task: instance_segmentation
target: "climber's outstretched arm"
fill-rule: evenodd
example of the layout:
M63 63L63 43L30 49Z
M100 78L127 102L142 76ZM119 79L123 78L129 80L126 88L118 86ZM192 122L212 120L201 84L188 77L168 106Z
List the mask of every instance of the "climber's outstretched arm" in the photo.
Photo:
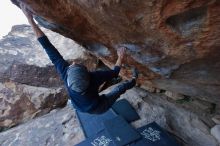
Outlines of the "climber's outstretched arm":
M32 19L28 19L29 24L31 25L35 34L37 38L39 38L45 35L35 22L33 18Z
M32 27L35 34L37 38L39 38L45 35L35 22L33 18L33 16L31 12L26 8L24 4L21 3L20 6L23 12L27 18L27 19L29 23Z
M55 66L62 79L64 79L65 75L66 69L69 65L69 63L65 61L61 55L58 51L50 42L46 36L38 26L35 22L32 15L30 11L26 9L26 7L22 4L21 3L21 8L26 17L27 17L28 21L32 27L35 34L38 40L42 46L45 50L50 59Z
M121 48L118 48L117 55L118 53L118 58L114 67L114 69L105 71L98 71L92 72L96 81L96 84L99 86L104 83L104 82L109 81L114 78L118 77L121 67L123 59L125 55L125 50L127 49L123 47L119 47Z

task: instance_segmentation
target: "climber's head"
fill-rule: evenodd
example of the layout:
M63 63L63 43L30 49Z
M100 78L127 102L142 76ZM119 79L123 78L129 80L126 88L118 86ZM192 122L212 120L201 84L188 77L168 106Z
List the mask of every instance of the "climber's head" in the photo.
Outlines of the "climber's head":
M68 88L69 88L74 91L81 93L84 93L87 89L89 85L90 81L90 76L88 71L86 67L82 65L78 64L73 64L70 66L69 67L67 71L67 80Z

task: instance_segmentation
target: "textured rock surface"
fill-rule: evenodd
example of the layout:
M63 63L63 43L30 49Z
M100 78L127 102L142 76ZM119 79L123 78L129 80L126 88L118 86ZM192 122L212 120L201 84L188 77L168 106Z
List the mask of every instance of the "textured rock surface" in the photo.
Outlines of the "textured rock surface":
M64 106L65 105L67 100L67 96L63 90L62 88L54 88L56 89L31 86L23 84L16 83L10 82L5 82L4 84L0 83L0 108L1 106L0 113L1 111L0 118L0 128L5 128L13 126L19 123L24 122L36 116L38 116L44 114L48 112L52 109L58 107Z
M214 126L211 130L211 133L218 141L220 144L220 125L218 125Z
M166 90L165 95L175 100L179 100L184 98L184 96L180 94L175 93L168 91L167 92Z
M74 40L85 47L93 54L103 61L106 65L111 66L114 64L117 56L116 49L119 46L125 46L128 48L124 66L121 74L126 78L130 76L130 66L136 66L140 72L139 84L145 89L152 93L146 92L138 88L131 90L124 95L123 98L128 98L136 108L138 112L141 116L141 120L133 123L136 127L155 121L175 135L184 145L191 146L216 146L220 144L217 141L211 134L210 130L215 124L212 120L213 117L220 114L220 60L219 56L220 52L220 0L186 0L182 1L172 0L163 0L159 1L151 0L80 0L11 0L16 4L21 1L25 3L28 7L35 15L36 20L43 26L59 33ZM49 62L46 55L33 38L34 38L29 26L21 27L16 26L11 34L0 41L0 96L1 111L4 116L0 118L0 124L4 125L8 124L12 127L11 120L19 116L20 122L25 121L34 116L42 114L49 111L56 106L50 103L54 103L57 97L66 97L62 91L62 84L59 80ZM65 126L64 125L55 137L48 138L45 133L50 129L56 134L56 128L49 124L49 129L43 125L39 125L33 130L31 126L36 121L31 122L9 130L0 134L0 144L24 145L25 143L32 144L31 141L35 141L40 145L47 143L54 145L58 144L65 145L67 141L74 142L60 134ZM92 69L95 65L96 59L82 55L82 48L72 44L70 39L67 40L62 37L58 37L54 34L48 36L55 45L67 59L75 59L74 55L90 60L87 63ZM172 93L168 96L173 97L178 94L183 97L175 100L164 95L164 93ZM34 130L38 129L39 139L42 139L42 143L35 139L36 135ZM15 103L19 109L8 107L11 103ZM49 102L34 97L40 96L44 99L50 99ZM66 111L68 115L70 111L66 109L57 111L56 117L60 111ZM39 118L47 121L51 115ZM76 143L84 138L80 133ZM57 100L57 106L61 106L62 101ZM72 46L78 48L72 51ZM22 107L29 107L25 111ZM21 131L26 128L31 130ZM30 104L30 101L38 100ZM7 114L11 110L13 114ZM29 49L35 47L34 51ZM60 122L55 126L59 127ZM41 105L39 109L35 108ZM20 97L24 97L19 101Z
M175 103L171 103L167 101L165 96L161 94L155 94L149 93L139 88L135 88L128 91L120 98L125 98L129 100L136 109L141 118L141 119L132 123L136 127L140 127L149 123L155 121L161 126L171 132L183 145L190 146L218 146L218 143L215 139L210 133L209 127L195 114L189 110L182 108L179 104ZM84 139L83 135L78 122L76 118L75 113L69 105L62 109L58 109L42 117L36 119L24 124L20 125L5 132L0 133L0 145L5 146L11 145L12 146L29 146L48 145L69 146L78 143ZM109 92L111 88L102 92L104 93Z
M196 108L196 105L192 103L194 101L191 101L184 103L169 102L166 98L168 98L162 94L158 94L146 92L145 90L139 88L135 88L128 91L123 95L121 97L129 100L130 102L135 108L139 115L140 115L141 119L132 123L136 127L140 127L149 123L155 121L161 126L166 129L174 135L175 135L178 140L184 145L189 146L218 146L219 144L215 139L210 133L210 128L202 118L198 116L196 111L193 111L184 107L190 104ZM204 114L205 114L204 110L198 109ZM109 89L104 92L107 92L112 89Z
M3 146L56 146L54 145L61 146L72 146L80 142L84 137L83 133L77 120L76 117L75 113L70 106L66 106L65 108L61 109L57 109L52 111L48 114L39 118L37 118L15 128L9 130L0 134L0 145Z
M109 66L113 65L117 56L116 51L116 46L125 46L128 48L125 66L122 74L127 77L129 73L130 66L135 65L141 71L140 79L140 83L166 90L172 91L178 93L203 99L212 102L220 103L220 92L219 88L220 82L220 61L219 56L220 52L219 48L220 44L220 0L186 0L188 1L164 0L159 1L151 0L147 1L143 0L79 0L75 1L65 0L59 0L55 1L51 0L12 0L15 4L18 1L24 2L32 12L36 14L36 20L45 27L58 32L72 39L85 46ZM150 80L146 84L145 80Z
M21 123L33 118L44 114L55 108L64 106L66 104L68 97L62 83L59 78L54 68L51 64L46 54L37 41L30 27L26 25L21 25L13 27L11 32L0 41L0 130L3 130ZM85 63L90 66L90 70L96 66L96 59L85 53L85 51L71 40L52 32L48 30L44 30L50 39L53 38L53 42L55 45L64 56L65 59L76 59L83 58ZM85 61L88 59L90 61Z
M220 124L220 115L217 115L212 118L212 119L216 124Z

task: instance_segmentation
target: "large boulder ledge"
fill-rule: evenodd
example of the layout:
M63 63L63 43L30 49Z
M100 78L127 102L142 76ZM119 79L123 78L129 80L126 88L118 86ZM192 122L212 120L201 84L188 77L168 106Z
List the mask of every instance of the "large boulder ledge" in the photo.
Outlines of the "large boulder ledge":
M43 115L56 108L65 106L68 99L68 96L62 82L56 72L44 50L37 41L30 26L26 25L17 25L12 28L12 31L0 41L0 132L9 128L25 122L36 117ZM64 57L66 59L70 61L74 59L83 59L84 63L91 69L95 69L96 65L97 59L86 53L84 49L75 43L75 42L49 30L44 30L46 34Z
M141 119L136 121L131 124L137 128L145 125L154 121L167 130L184 146L218 146L217 140L212 136L210 132L210 128L195 114L189 110L185 109L181 106L189 104L190 103L174 103L166 101L166 96L160 93L154 94L147 92L142 89L137 87L132 89L128 91L120 97L127 99L135 108L139 115L140 115ZM1 133L0 134L0 145L5 146L21 146L41 146L45 145L72 146L84 140L85 138L74 110L73 111L72 107L70 103L64 108L60 109L56 109L45 115L29 121L26 123L13 128ZM106 93L110 91L114 86L102 92Z
M75 1L65 0L12 0L13 3L18 5L19 2L23 2L35 14L35 18L42 26L57 32L67 37L72 39L82 45L88 50L102 60L107 66L112 66L117 58L116 48L119 46L125 46L128 48L127 55L122 73L125 78L130 76L130 68L135 65L141 73L139 83L145 86L150 86L179 93L215 103L220 103L220 92L219 88L220 82L220 60L219 56L220 52L219 46L220 46L220 0L190 0L184 1L168 0L162 0L158 1L152 0L144 1L146 0L79 0Z
M131 67L136 66L140 73L138 84L141 88L134 88L121 97L128 99L133 105L141 116L141 120L132 123L136 128L154 121L174 135L185 146L218 146L219 134L219 125L220 105L220 57L220 14L220 0L189 0L185 1L167 0L156 1L152 0L73 0L11 0L15 5L22 1L33 13L35 18L41 26L48 28L43 30L65 58L70 61L77 58L84 59L88 67L92 70L97 66L98 58L108 66L113 67L117 57L116 49L120 46L128 47L126 56L121 74L124 79L131 77ZM74 113L69 104L65 107L67 100L66 93L60 80L42 48L36 41L30 27L26 25L13 27L12 31L0 41L0 130L6 130L0 133L0 145L73 145L84 139ZM65 37L50 32L49 29L59 33ZM14 126L16 127L8 130L7 129ZM79 44L73 43L73 40ZM95 58L89 54L96 56Z

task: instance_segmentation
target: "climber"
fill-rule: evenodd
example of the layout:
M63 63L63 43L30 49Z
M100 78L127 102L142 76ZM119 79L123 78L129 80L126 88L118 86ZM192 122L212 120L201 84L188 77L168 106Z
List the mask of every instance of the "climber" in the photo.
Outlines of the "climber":
M109 71L99 71L89 72L86 67L81 64L74 62L70 64L63 59L63 58L54 46L53 46L45 35L35 22L32 14L21 2L21 8L33 30L39 42L45 50L50 59L54 65L61 78L64 82L66 87L73 106L77 110L88 113L93 114L100 114L106 112L120 96L122 94L127 90L135 86L138 75L137 70L133 68L133 76L131 80L122 82L109 93L103 95L99 95L98 90L100 85L107 81L108 81L118 76L123 59L125 55L125 49L127 48L122 47L118 49L118 58L115 65L114 69Z

